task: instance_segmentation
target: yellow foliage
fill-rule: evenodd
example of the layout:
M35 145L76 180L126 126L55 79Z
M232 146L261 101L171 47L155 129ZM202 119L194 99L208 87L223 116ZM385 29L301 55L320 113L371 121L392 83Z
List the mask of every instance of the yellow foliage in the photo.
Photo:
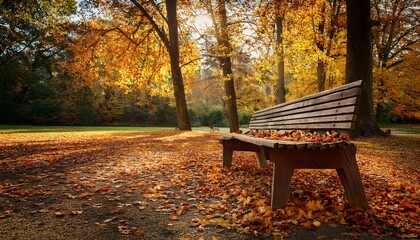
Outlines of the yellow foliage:
M344 83L345 75L345 71L346 35L344 30L345 22L341 14L335 21L336 26L329 26L332 21L331 17L334 10L332 5L322 0L317 1L303 2L296 8L287 8L283 22L283 55L285 64L286 96L286 101L288 101L318 92L317 73L318 63L322 61L325 65L326 76L325 89L329 89L335 87ZM271 53L271 56L267 58L268 53L264 54L257 64L257 82L268 85L274 86L277 78L276 57L275 53ZM334 28L334 37L331 39L327 32ZM320 32L318 28L320 25L324 25L324 32ZM261 21L268 22L267 18L264 14Z
M134 91L144 92L142 95L159 96L173 98L171 75L170 60L164 45L160 44L159 40L156 35L149 33L147 28L141 28L134 31L137 26L130 25L125 22L111 21L93 19L84 25L91 30L88 35L78 35L71 47L74 56L74 61L63 63L62 66L77 79L79 79L78 85L86 86L97 91L108 88L127 94ZM198 69L198 63L192 59L197 59L198 51L193 42L189 42L184 46L180 46L181 58L181 65L185 64L182 69L183 74L186 87L188 88L193 80ZM130 39L121 33L135 32ZM148 98L139 98L140 101L148 102Z
M382 68L375 68L373 73L374 79L374 95L375 105L382 104L380 105L389 104L392 106L390 114L399 117L411 119L420 119L420 94L420 78L419 80L420 72L417 66L420 60L418 55L414 51L406 55L403 62L393 68L388 69Z

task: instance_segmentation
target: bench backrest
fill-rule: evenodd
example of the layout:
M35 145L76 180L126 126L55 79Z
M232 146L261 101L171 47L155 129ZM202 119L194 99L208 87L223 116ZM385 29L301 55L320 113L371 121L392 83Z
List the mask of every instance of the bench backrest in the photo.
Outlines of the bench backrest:
M316 130L337 130L347 132L354 129L358 108L359 100L361 93L361 87L362 81L360 80L342 86L298 99L293 101L287 102L267 108L255 112L251 118L249 127L252 131L254 129L277 130L301 130L305 129Z

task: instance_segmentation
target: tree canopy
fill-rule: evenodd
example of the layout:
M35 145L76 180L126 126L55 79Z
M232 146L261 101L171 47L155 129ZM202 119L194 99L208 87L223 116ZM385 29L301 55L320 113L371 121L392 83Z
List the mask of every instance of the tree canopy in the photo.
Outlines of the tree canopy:
M250 116L256 110L344 84L346 80L346 58L348 54L348 7L344 1L315 0L311 1L220 1L111 1L93 0L78 2L73 0L57 1L34 0L20 1L2 0L0 4L0 123L60 124L107 124L170 125L185 129L200 125L231 126L231 131L237 131L241 124L247 124ZM373 121L419 122L420 114L418 67L419 55L419 18L417 0L372 0L369 9L371 21L363 23L372 38L372 103Z

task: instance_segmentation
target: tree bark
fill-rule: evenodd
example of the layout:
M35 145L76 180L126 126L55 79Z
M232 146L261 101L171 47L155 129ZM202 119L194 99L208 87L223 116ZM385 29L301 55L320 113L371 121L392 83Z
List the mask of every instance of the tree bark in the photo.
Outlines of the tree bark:
M218 45L221 51L220 55L219 60L222 70L225 91L225 95L224 99L226 103L227 110L230 129L230 132L235 132L239 131L239 125L237 109L236 96L232 67L231 56L232 49L230 43L228 32L227 15L226 13L225 2L224 0L218 0L218 6L217 8L218 16L220 19L220 26L219 33L217 37Z
M318 26L319 35L319 39L316 40L316 44L319 50L323 52L325 52L325 40L326 16L326 4L325 0L322 4L321 9L321 16L322 20ZM324 60L322 59L318 59L317 66L317 78L318 92L324 91L325 89L326 69L326 64ZM332 35L331 37L330 41L331 39L332 41Z
M318 92L324 91L325 89L326 74L325 63L323 60L319 59L317 65L317 78L318 88Z
M372 71L372 56L371 33L370 0L346 0L347 12L347 44L346 67L346 83L348 83L359 80L363 80L362 87L362 92L358 116L355 129L352 134L354 137L359 136L372 136L381 132L376 122L373 107L373 94Z
M177 11L176 0L167 0L166 4L168 23L170 48L169 50L172 78L174 90L174 95L176 103L177 115L177 127L181 130L191 130L191 127L188 114L187 106L183 81L181 69L179 62L179 53L178 32Z
M281 16L280 9L280 4L278 4L279 6L277 7L276 26L277 49L277 61L278 75L277 79L276 88L275 103L277 104L285 102L285 83L284 64L284 60L283 41L282 37L283 33L283 17Z

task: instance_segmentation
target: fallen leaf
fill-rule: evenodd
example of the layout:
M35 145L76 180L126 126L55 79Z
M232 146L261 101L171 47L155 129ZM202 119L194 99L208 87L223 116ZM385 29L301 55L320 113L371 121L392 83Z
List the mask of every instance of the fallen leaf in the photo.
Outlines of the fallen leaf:
M126 226L118 226L118 229L120 233L126 235L130 234L132 230L131 229L130 227Z
M56 212L54 213L56 217L63 217L68 214L65 212Z
M135 205L142 206L146 206L150 204L146 201L136 201L132 203Z
M321 226L321 222L320 222L316 220L314 221L313 221L312 225L316 227L320 227Z
M201 220L197 218L193 218L191 221L191 226L196 227L200 226L201 224Z
M96 190L95 192L101 193L102 192L106 192L110 190L110 186L109 185L104 187L103 187Z
M143 235L144 233L144 231L139 229L135 231L134 235L139 236Z
M72 211L71 210L70 215L79 215L83 213L83 211Z
M104 220L104 223L108 223L115 220L115 219L119 219L117 217L114 217Z
M123 214L125 211L122 209L115 209L111 211L111 213L116 214Z
M305 222L301 224L303 227L303 228L308 229L312 229L313 227L313 223L309 221Z
M84 193L80 195L81 196L79 197L83 199L88 198L94 194L92 193Z
M0 218L4 218L9 217L11 216L13 211L11 210L6 210L0 214Z
M324 209L324 208L321 204L321 200L318 200L314 201L310 201L306 203L306 208L310 211L323 211Z

